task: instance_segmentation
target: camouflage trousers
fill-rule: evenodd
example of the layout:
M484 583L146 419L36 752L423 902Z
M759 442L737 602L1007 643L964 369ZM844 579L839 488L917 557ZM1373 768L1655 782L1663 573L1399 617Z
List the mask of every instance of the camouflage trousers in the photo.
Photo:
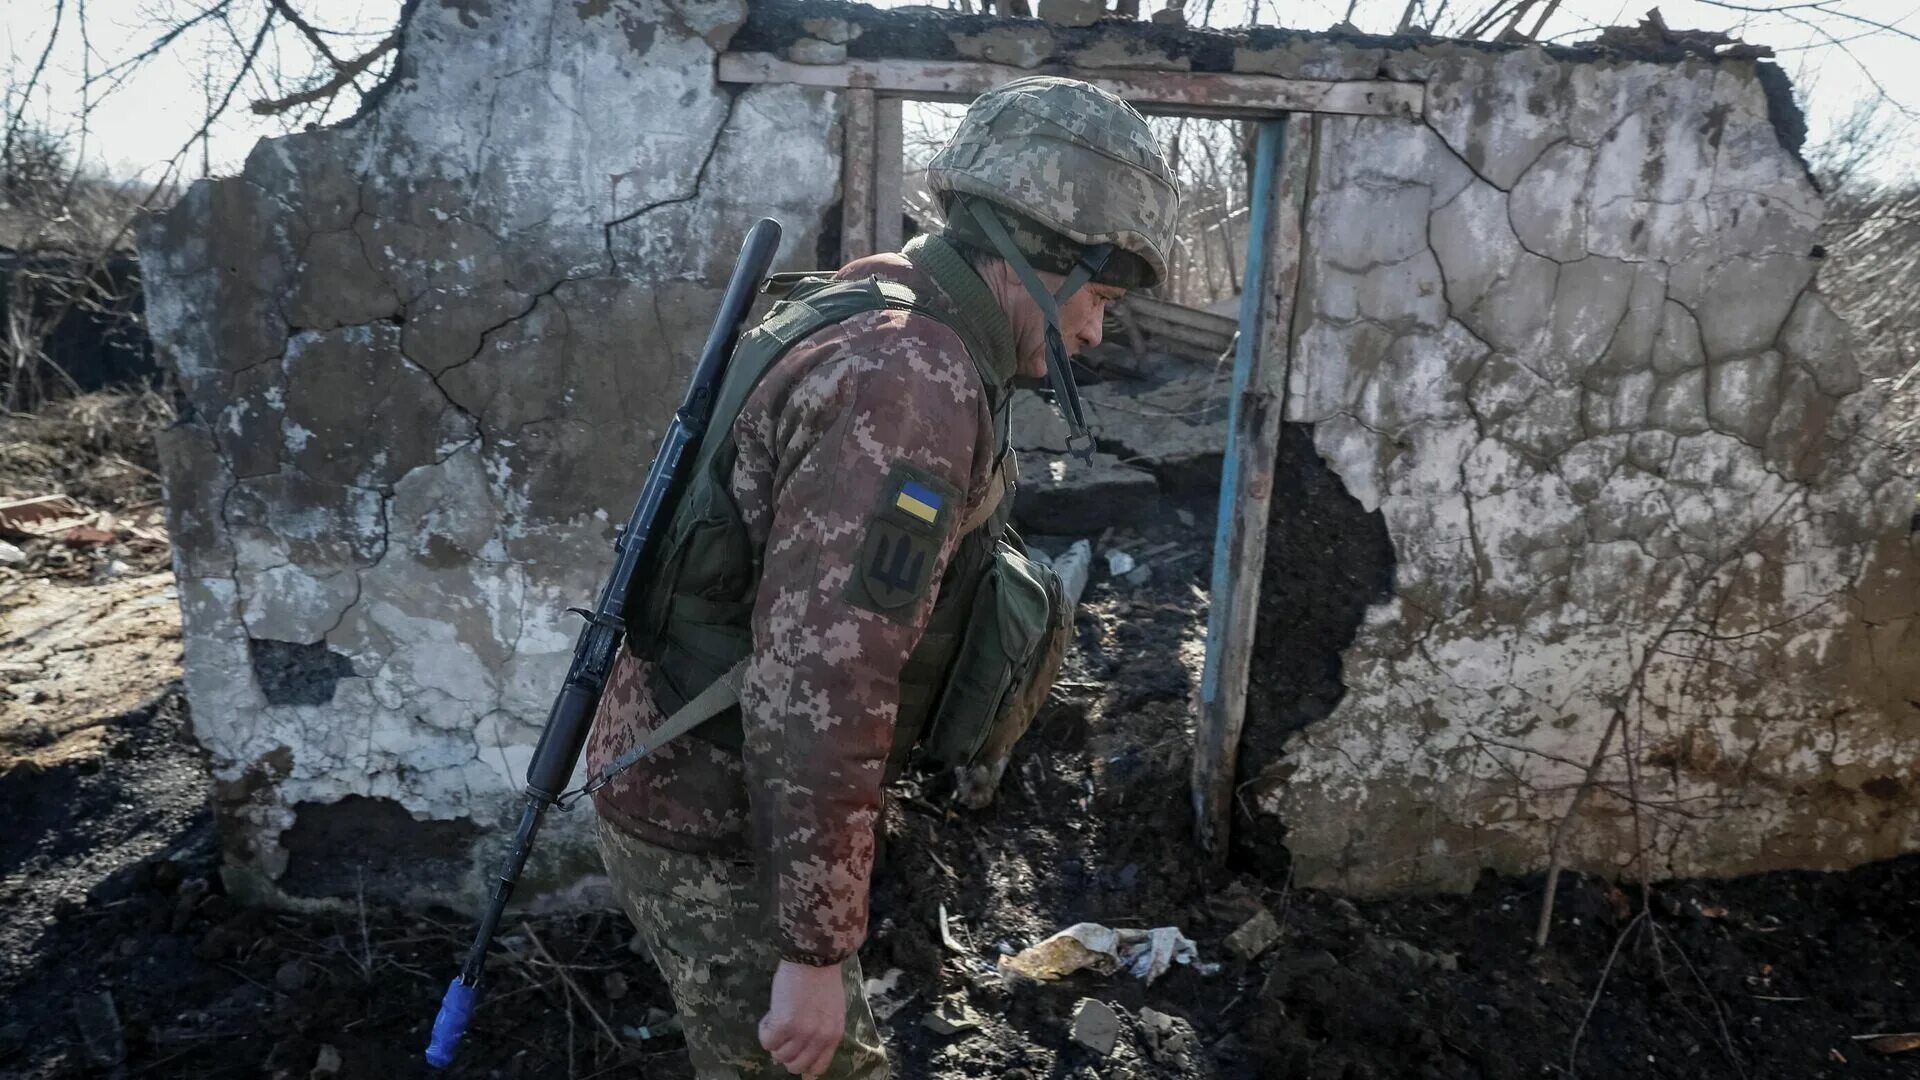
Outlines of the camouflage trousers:
M690 1057L699 1080L791 1077L760 1045L758 1024L769 1008L772 980L781 958L772 944L757 876L752 865L718 856L688 854L650 844L602 820L598 824L599 846L614 888L674 996ZM845 1033L823 1080L885 1080L889 1072L886 1057L864 989L858 957L849 957L841 966L847 1018Z

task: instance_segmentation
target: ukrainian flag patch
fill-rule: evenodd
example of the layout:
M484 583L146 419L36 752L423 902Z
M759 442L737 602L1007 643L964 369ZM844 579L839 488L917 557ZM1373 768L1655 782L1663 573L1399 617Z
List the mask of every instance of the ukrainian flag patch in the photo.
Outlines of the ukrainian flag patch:
M935 524L944 505L942 496L922 484L909 480L903 482L895 498L895 507L928 524Z

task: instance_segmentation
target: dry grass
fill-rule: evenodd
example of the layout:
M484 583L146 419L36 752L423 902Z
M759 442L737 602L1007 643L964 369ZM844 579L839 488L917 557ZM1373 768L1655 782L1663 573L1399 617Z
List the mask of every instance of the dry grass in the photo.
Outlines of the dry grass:
M89 506L102 509L123 509L160 499L161 490L153 435L173 422L175 415L171 400L152 389L92 392L52 402L37 412L0 415L0 498L9 499L64 492Z

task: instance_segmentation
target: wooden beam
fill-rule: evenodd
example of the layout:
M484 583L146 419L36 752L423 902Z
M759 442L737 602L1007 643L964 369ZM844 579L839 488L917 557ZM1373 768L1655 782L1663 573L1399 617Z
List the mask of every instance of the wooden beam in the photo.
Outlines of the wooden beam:
M1237 320L1231 316L1216 314L1207 310L1157 298L1140 292L1133 292L1124 297L1120 304L1145 317L1211 332L1218 335L1231 336L1237 328Z
M904 242L902 215L904 210L903 187L904 159L903 100L894 96L876 100L876 115L873 243L875 250L881 252L899 251Z
M1410 82L1301 80L1249 74L1171 72L1116 69L1084 70L1056 65L1025 69L981 62L906 60L856 60L826 65L797 64L767 53L722 53L718 63L718 80L733 83L782 83L838 89L863 88L885 95L918 99L965 102L1013 79L1036 74L1067 75L1109 90L1147 112L1246 119L1275 118L1284 113L1299 112L1418 117L1424 110L1424 86Z
M845 105L842 184L841 259L843 264L874 253L874 202L876 105L874 92L869 89L850 89L845 95Z
M1245 720L1248 680L1255 640L1276 458L1284 404L1292 325L1300 266L1301 233L1312 155L1312 116L1293 116L1284 122L1267 218L1260 240L1258 315L1252 344L1242 341L1242 360L1237 358L1227 457L1223 466L1221 507L1209 608L1209 631L1192 777L1196 835L1201 848L1220 861L1229 849L1239 746Z

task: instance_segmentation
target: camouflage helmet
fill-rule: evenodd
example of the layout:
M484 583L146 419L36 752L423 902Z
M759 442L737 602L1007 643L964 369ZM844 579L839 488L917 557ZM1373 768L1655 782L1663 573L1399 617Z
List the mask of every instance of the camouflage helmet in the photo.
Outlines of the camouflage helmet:
M957 197L973 196L994 205L1035 267L1060 272L1078 256L1056 248L1112 244L1115 251L1096 281L1131 287L1153 286L1165 278L1180 197L1172 173L1143 117L1119 97L1078 80L1034 75L1011 82L976 98L952 137L927 166L931 192L949 207L949 225L967 242L968 216L951 212Z

